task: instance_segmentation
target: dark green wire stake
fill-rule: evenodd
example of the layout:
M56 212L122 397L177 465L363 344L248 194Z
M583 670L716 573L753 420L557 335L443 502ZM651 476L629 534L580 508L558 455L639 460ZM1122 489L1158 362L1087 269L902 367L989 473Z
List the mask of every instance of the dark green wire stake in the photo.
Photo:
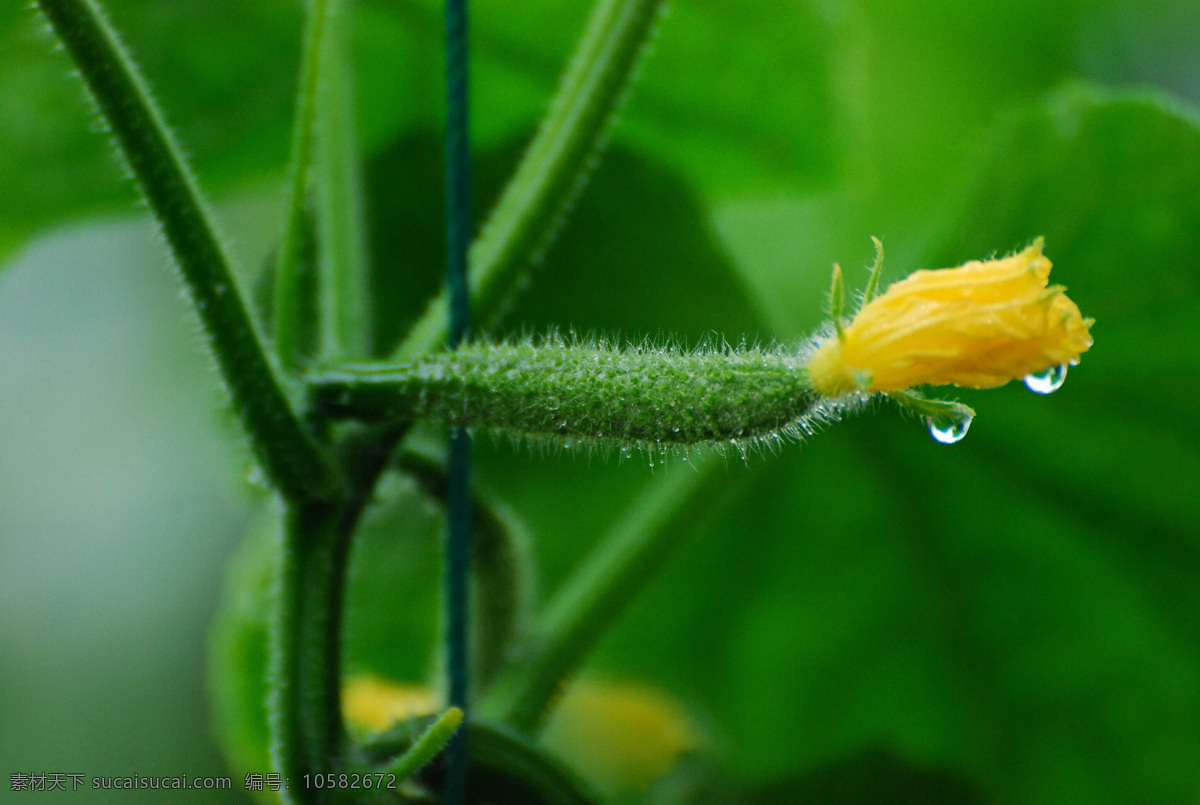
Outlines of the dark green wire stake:
M447 261L445 283L449 306L449 346L455 349L464 339L471 324L466 276L468 253L472 232L471 218L468 98L467 0L447 0L445 13L446 73L446 110L445 161ZM449 704L468 712L468 653L467 627L470 542L470 438L461 427L451 434L449 447L444 580L445 633ZM447 747L444 803L458 805L464 802L467 770L467 726L466 721Z

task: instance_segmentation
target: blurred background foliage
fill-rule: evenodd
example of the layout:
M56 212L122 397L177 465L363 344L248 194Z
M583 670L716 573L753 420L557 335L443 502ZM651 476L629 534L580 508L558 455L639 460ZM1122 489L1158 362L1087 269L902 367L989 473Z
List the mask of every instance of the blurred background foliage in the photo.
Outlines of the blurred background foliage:
M946 449L886 406L776 455L731 461L677 554L593 654L593 672L650 683L680 700L717 749L718 771L684 768L651 795L733 802L1180 802L1200 799L1200 500L1196 493L1200 220L1200 17L1192 0L1005 0L989 3L823 0L749 3L675 2L603 160L551 250L494 334L548 329L796 341L819 322L832 261L860 285L875 234L886 244L885 279L1017 248L1044 234L1056 277L1096 322L1096 346L1050 399L1013 387L961 396L980 413L966 441ZM13 5L0 16L0 756L4 773L225 774L206 694L206 643L228 562L266 496L246 481L249 465L163 253L63 57L32 12ZM299 3L111 0L110 12L192 155L251 284L276 236L301 21ZM360 0L354 26L381 349L401 336L440 278L440 11L435 0ZM534 1L474 8L474 127L481 215L529 138L587 13L587 2ZM429 667L436 591L430 583L437 513L400 492L362 546L352 594L346 664L401 681L422 682ZM533 454L485 437L477 441L479 481L523 517L534 536L544 598L653 475L643 462ZM235 766L254 763L253 723L263 582L249 546L231 572L216 638L218 721ZM149 792L88 801L156 801Z

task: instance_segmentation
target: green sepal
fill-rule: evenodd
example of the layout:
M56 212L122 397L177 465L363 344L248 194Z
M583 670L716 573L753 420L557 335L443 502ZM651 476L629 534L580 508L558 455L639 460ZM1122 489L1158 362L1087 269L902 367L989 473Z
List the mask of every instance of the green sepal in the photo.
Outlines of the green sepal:
M935 422L959 422L972 420L975 416L975 410L960 402L927 398L917 391L910 389L901 391L888 392L888 396L896 402L904 409L921 418Z
M829 294L829 314L832 320L839 339L844 339L844 327L842 319L844 310L844 302L845 298L843 273L839 264L835 263L832 270L831 287Z
M876 253L874 261L869 270L869 278L864 290L862 303L865 305L871 301L877 293L884 259L884 251L882 242L879 238L872 236L871 239L875 248Z

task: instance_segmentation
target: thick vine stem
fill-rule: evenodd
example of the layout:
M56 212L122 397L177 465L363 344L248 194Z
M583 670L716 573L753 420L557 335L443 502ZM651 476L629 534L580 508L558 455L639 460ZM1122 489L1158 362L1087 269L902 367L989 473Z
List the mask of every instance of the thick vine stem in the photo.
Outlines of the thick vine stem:
M798 439L867 398L853 393L837 399L822 398L811 391L802 352L783 348L724 347L690 350L649 346L620 347L604 343L570 344L554 338L542 342L476 343L406 363L351 366L308 376L314 408L326 416L371 421L433 420L453 426L493 429L536 440L550 439L566 446L594 446L657 450L694 445L771 445L785 438Z
M584 33L546 115L519 166L470 251L469 285L473 309L484 322L511 290L520 271L540 259L595 163L614 117L635 78L665 0L597 0ZM448 336L447 299L443 294L435 299L396 352L397 359L413 359L445 344Z
M341 662L343 617L348 564L353 534L395 444L406 430L399 425L380 429L361 428L348 433L340 444L347 482L344 494L335 502L316 500L285 502L281 553L270 654L271 684L268 706L271 722L271 744L275 768L293 781L289 801L312 803L335 801L341 795L336 788L304 788L303 775L344 771L353 758L341 714Z
M243 426L264 469L285 497L292 499L328 496L339 482L333 465L299 420L257 332L196 183L170 131L135 66L93 0L37 0L40 7L71 56L103 114L165 234Z
M288 505L283 517L283 540L271 650L271 676L276 682L271 686L268 707L271 719L273 765L290 781L287 802L318 803L326 800L325 791L305 784L305 777L339 771L343 762L347 740L341 716L340 695L340 630L348 541L342 538L342 507L319 502L305 505Z

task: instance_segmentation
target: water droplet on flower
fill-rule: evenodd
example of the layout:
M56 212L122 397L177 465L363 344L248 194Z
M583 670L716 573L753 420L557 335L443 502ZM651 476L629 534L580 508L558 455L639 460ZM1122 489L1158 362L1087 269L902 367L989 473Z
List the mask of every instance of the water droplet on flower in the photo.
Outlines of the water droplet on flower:
M972 420L971 416L955 417L944 417L930 417L926 419L931 436L938 442L942 444L953 444L962 440L968 432Z
M1068 365L1064 363L1049 368L1041 372L1028 374L1024 378L1024 383L1031 391L1041 394L1048 394L1054 392L1063 385L1067 373Z

